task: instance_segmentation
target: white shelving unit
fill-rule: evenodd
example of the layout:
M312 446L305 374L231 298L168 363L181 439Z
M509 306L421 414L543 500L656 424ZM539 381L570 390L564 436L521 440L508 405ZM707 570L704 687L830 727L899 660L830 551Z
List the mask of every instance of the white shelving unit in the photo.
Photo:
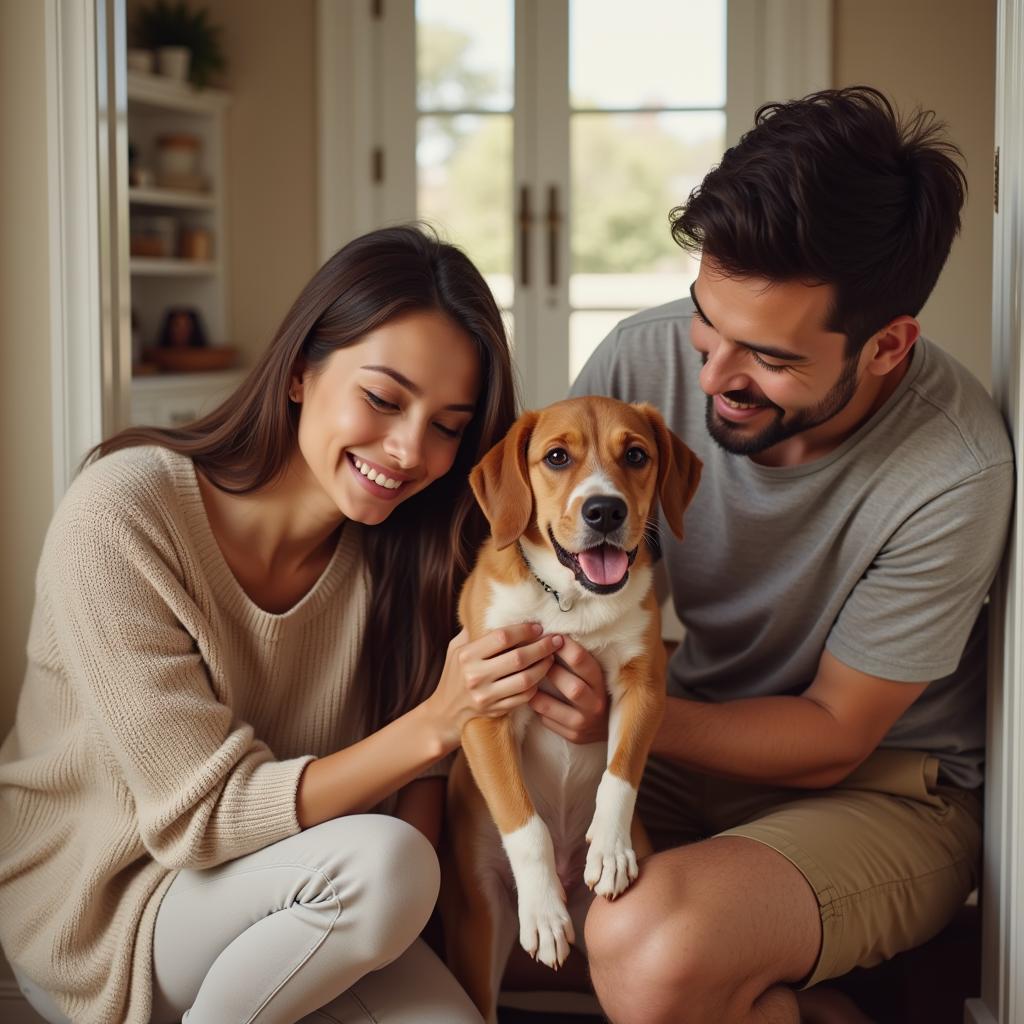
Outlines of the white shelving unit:
M135 256L130 258L131 302L143 348L156 347L168 308L185 307L198 311L210 346L230 345L232 338L226 300L226 238L224 152L224 118L231 98L221 89L198 89L162 76L127 73L128 135L137 166L149 169L150 179L145 186L131 186L128 191L130 223L155 215L173 219L177 237L184 228L204 228L213 241L209 260L183 259L175 251L162 258ZM207 411L242 378L241 369L218 372L159 374L132 377L131 422L175 427ZM185 133L200 138L199 171L207 186L200 191L162 187L157 178L159 137Z
M244 375L244 370L230 370L221 372L176 374L169 373L138 377L133 380L130 411L132 424L180 427L213 410L219 402L228 396Z

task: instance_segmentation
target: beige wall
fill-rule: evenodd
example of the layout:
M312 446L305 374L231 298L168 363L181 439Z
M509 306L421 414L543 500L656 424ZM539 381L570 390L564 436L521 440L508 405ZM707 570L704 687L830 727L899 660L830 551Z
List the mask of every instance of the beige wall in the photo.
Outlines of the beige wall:
M229 309L235 340L250 363L269 341L296 296L317 267L317 144L315 0L208 0L212 20L223 26L223 46L230 62L224 84L233 97L228 111L226 147Z
M949 135L965 153L969 185L969 196L960 237L954 243L950 258L936 288L920 317L926 335L945 346L985 384L990 386L992 202L996 0L835 0L835 85L862 83L877 86L903 107L923 106L936 111L949 127Z
M32 604L34 574L44 534L52 511L47 204L47 174L44 39L44 5L34 0L5 0L0 5L0 140L0 302L0 532L2 607L0 614L0 737L10 726L25 667L25 645Z

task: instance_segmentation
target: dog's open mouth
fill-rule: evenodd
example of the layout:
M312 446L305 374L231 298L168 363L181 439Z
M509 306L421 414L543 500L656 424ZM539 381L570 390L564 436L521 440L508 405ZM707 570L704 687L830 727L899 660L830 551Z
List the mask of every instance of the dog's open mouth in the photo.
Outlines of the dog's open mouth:
M549 527L549 538L560 562L572 570L577 581L589 590L602 594L613 593L622 588L628 580L628 572L636 557L638 548L627 551L608 542L577 553L570 552L558 543Z
M609 585L619 583L628 571L629 563L627 551L603 543L598 547L580 552L576 557L581 569L591 582L598 585Z

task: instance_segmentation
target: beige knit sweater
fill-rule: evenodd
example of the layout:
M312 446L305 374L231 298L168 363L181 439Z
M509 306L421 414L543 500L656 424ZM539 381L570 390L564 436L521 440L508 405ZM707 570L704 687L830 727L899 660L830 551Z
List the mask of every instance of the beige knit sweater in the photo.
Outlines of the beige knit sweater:
M68 491L50 527L38 571L35 608L28 645L28 668L13 730L0 749L0 940L9 959L48 992L75 1023L149 1021L152 936L158 905L178 868L206 869L297 833L296 788L304 764L360 737L351 699L352 681L367 612L368 583L356 524L347 523L329 567L308 594L286 614L269 614L252 603L237 584L210 530L191 461L158 447L116 452L85 470Z

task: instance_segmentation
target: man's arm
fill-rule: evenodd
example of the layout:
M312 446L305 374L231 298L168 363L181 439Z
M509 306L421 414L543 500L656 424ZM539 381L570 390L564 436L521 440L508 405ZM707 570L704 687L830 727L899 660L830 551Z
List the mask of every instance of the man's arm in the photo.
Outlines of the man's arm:
M670 697L651 752L705 773L745 781L806 788L824 788L838 783L874 751L889 729L926 688L927 683L896 682L869 675L846 666L827 651L822 655L813 684L800 696L773 696L706 703Z

